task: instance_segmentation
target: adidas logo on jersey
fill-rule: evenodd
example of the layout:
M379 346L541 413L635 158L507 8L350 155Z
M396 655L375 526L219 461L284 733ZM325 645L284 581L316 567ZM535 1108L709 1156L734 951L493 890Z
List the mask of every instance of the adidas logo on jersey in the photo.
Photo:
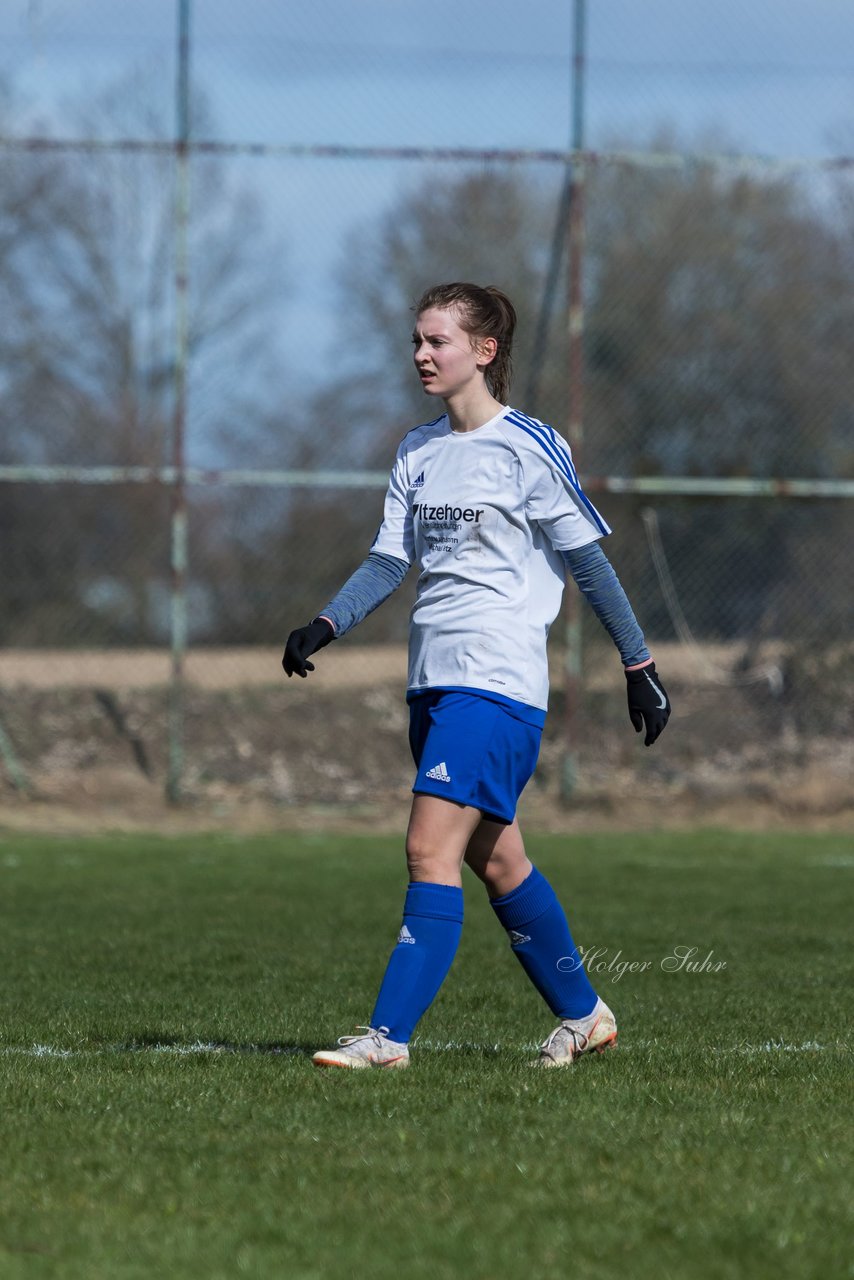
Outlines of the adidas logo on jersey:
M426 772L426 777L428 778L445 782L450 782L451 778L447 771L445 762L441 762Z
M531 941L531 937L514 930L508 930L509 938L511 946L515 947Z
M415 937L411 933L406 925L403 923L396 942L414 945L416 941Z
M411 484L411 488L416 489L422 488L424 486L425 480L424 472L422 471Z

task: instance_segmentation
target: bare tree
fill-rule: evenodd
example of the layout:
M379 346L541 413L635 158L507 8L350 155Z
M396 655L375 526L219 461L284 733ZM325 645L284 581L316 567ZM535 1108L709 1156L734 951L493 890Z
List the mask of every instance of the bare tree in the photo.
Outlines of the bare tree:
M768 180L696 165L674 174L616 169L598 176L591 193L585 468L595 473L768 477L797 475L820 478L839 474L842 435L851 435L854 374L846 336L854 323L854 269L842 222L792 178ZM676 551L674 575L679 593L700 633L721 635L802 634L807 625L828 637L849 625L827 571L843 540L844 508L831 504L824 511L752 501L704 504L658 500L664 544ZM689 538L691 557L677 554Z
M169 461L175 373L174 164L170 155L117 152L36 154L7 151L0 204L0 295L7 336L0 345L0 434L3 462L156 465ZM189 457L210 464L236 455L271 392L269 374L276 361L274 314L285 297L282 243L267 228L259 200L215 160L194 157L191 167ZM42 495L38 508L17 491L5 507L15 544L38 549L43 567L37 582L20 582L17 597L6 574L0 590L0 634L44 639L50 599L55 600L58 635L68 637L68 611L58 600L77 598L79 639L96 639L116 630L127 639L150 639L157 629L156 585L169 575L166 554L163 496L149 487L118 490L64 490ZM90 136L162 137L166 130L149 112L144 95L129 81L85 109L85 127ZM20 590L38 600L39 628L24 626ZM193 549L203 574L206 547L198 539ZM196 104L197 120L204 121L204 104Z
M854 394L854 368L846 355L844 335L854 319L854 275L837 228L792 179L765 181L743 175L728 176L701 165L670 174L617 169L598 176L591 197L588 391L590 463L598 470L644 470L662 473L737 475L832 474L834 467L833 425Z

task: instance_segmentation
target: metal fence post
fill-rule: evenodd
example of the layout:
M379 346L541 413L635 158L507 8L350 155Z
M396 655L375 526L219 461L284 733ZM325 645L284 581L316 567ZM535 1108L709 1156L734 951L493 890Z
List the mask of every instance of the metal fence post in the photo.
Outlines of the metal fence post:
M583 435L583 381L584 365L583 342L584 325L583 292L584 191L585 169L582 154L584 139L584 86L585 0L574 0L573 72L572 83L572 148L575 154L571 166L569 194L568 251L568 340L567 349L569 372L568 408L568 439L578 467ZM565 801L571 799L577 784L576 739L582 675L582 644L581 617L577 593L570 589L566 594L564 611L565 638L564 745L560 783L561 798Z
M171 663L169 709L169 757L166 793L170 803L177 804L181 800L184 766L184 663L187 641L187 549L188 521L186 499L185 452L189 326L188 273L189 192L190 86L189 67L190 45L190 0L178 0L178 56L176 98L177 125L175 150L176 164L175 231L175 372L172 462L174 469L171 518Z

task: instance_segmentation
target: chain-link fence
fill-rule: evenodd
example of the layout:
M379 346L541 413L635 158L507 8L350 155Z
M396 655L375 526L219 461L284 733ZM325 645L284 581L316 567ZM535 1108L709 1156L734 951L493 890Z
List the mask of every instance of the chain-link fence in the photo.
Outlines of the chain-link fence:
M521 313L513 401L571 437L586 486L616 531L606 547L640 616L677 709L665 743L645 754L628 726L618 657L592 617L553 630L553 706L530 806L564 799L632 821L714 813L845 813L854 777L851 560L854 441L854 193L845 156L735 156L664 130L647 143L566 150L551 126L519 128L521 91L545 112L555 91L581 142L584 31L562 14L548 55L491 51L513 93L492 94L488 145L469 122L491 68L476 45L457 45L450 71L462 93L450 115L436 81L437 147L423 146L425 102L399 83L413 50L375 45L354 58L333 41L302 44L293 29L251 46L221 7L182 4L109 20L143 50L144 67L44 117L11 80L0 118L0 287L5 324L0 346L0 743L6 807L40 798L97 807L119 799L145 813L164 789L202 807L393 806L409 788L403 697L409 582L354 634L320 655L316 676L298 687L281 679L279 657L287 631L314 615L366 553L380 516L384 478L400 435L430 414L408 366L410 307L427 283L455 277L502 284ZM25 37L47 63L74 39L77 10L58 4ZM601 56L588 70L589 101L604 112L601 84L614 70ZM286 68L291 115L271 117L271 81ZM307 105L326 74L325 141ZM725 72L706 67L706 86L726 87ZM258 26L275 25L272 6L259 5Z

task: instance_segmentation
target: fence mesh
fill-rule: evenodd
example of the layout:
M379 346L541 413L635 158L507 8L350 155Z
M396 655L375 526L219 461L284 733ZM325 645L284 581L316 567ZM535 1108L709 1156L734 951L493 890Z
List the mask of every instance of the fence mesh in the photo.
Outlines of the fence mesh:
M190 646L184 665L182 791L199 806L393 805L408 792L403 685L410 582L351 636L323 653L308 684L282 681L278 663L287 631L314 615L366 553L381 514L381 483L402 433L431 414L409 370L410 307L425 285L447 277L495 281L513 297L521 313L513 401L567 433L570 415L567 222L570 195L584 211L583 261L583 437L576 441L581 473L615 531L607 547L645 628L676 709L666 745L644 754L627 723L618 658L592 616L583 615L581 697L565 682L566 632L553 629L553 705L530 806L557 801L570 751L578 774L571 805L625 816L722 812L842 813L851 806L854 709L851 567L854 440L854 191L849 160L806 138L805 114L832 111L837 77L828 44L819 95L814 62L756 76L733 55L698 62L700 16L667 33L650 5L631 68L598 20L589 25L588 149L582 157L565 152L573 91L571 6L545 4L517 45L493 22L487 41L467 10L430 78L411 21L388 11L373 41L361 38L347 7L334 40L309 14L258 1L244 8L200 4L193 14L187 377L185 462L210 473L188 487L189 571L184 588ZM175 598L172 483L176 398L178 268L174 81L178 65L172 3L110 11L99 35L80 6L11 4L4 21L10 59L0 103L0 442L0 780L6 810L35 799L153 804L169 771L170 657ZM744 91L767 120L762 159L725 155L730 98ZM780 479L775 496L743 494L737 482ZM149 477L95 477L91 467L151 468ZM781 146L780 112L802 157L790 162ZM713 498L691 488L703 479L733 483ZM63 483L38 468L77 467ZM831 482L796 494L788 481ZM227 468L256 472L237 485Z

